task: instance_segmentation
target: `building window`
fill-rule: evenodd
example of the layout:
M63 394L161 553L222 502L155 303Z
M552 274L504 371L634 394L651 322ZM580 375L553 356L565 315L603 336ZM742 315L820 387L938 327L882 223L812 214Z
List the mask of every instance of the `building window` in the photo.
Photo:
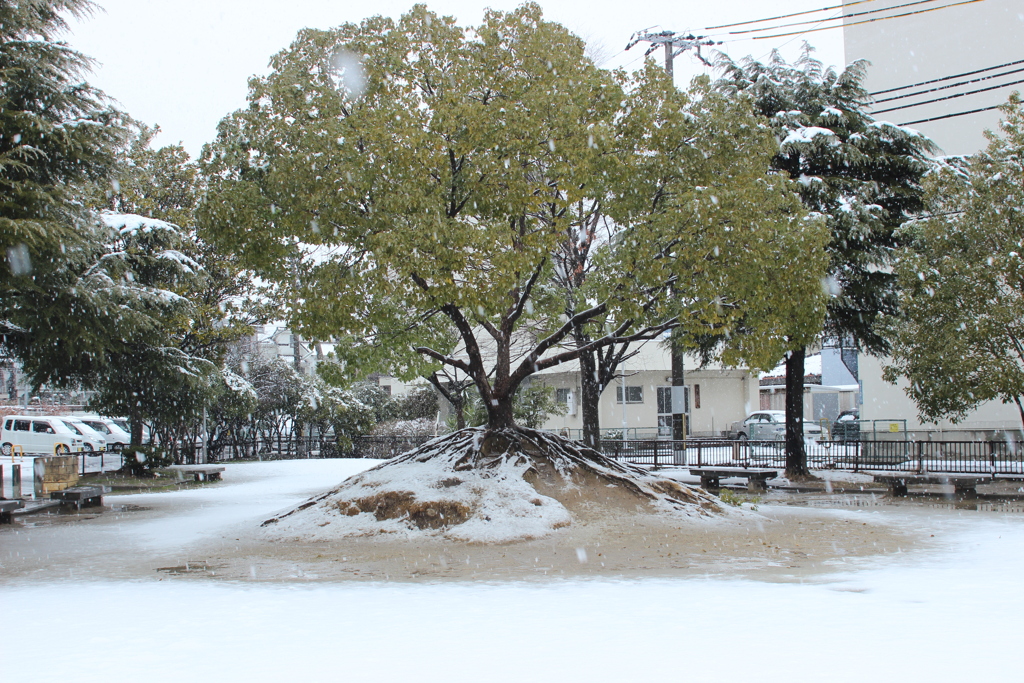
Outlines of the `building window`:
M567 415L576 415L574 395L571 388L556 388L555 393L555 398L558 403L565 406Z
M694 409L701 409L700 385L698 384L693 384L694 402Z
M669 386L656 387L658 422L658 433L661 438L671 438L673 434L673 404L672 399L673 387ZM683 410L684 414L688 415L690 410L689 393L689 387L678 387L682 390ZM689 432L689 420L686 419L686 431Z
M643 386L625 386L625 403L632 404L641 404L644 402L643 397ZM616 387L616 402L620 404L623 403L623 387L620 385Z
M669 416L669 420L672 412L671 393L671 387L657 387L656 391L657 395L657 411L660 416Z
M380 389L382 390L385 395L390 396L392 395L392 386L390 385L380 385Z

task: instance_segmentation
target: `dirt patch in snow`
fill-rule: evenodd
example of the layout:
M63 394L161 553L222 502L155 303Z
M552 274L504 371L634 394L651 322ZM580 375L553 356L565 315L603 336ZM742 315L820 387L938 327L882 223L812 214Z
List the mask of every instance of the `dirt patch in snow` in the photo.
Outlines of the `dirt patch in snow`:
M785 582L803 582L880 560L885 556L920 549L935 541L920 532L921 519L892 525L864 513L784 507L761 508L743 515L682 519L644 512L617 514L583 499L572 505L573 523L539 538L501 544L468 542L447 538L442 534L378 534L321 540L272 541L252 530L220 548L197 549L196 557L218 565L217 578L266 581L355 580L382 581L548 580L552 578L623 578L699 576L728 577Z

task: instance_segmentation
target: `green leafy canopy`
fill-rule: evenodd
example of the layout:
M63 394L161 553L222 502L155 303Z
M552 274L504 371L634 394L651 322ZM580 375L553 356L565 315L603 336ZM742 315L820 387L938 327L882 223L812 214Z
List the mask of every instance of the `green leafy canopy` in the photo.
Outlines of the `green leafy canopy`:
M418 5L397 21L379 17L329 31L303 30L290 48L273 58L271 75L250 81L249 107L222 121L217 142L206 149L203 166L211 185L200 213L213 239L292 293L292 315L308 338L346 338L339 351L352 363L411 377L445 364L472 375L486 406L508 405L520 383L532 372L573 358L578 351L558 347L578 322L613 320L611 330L595 337L595 346L676 326L724 333L744 316L764 340L779 340L781 322L814 327L820 318L823 231L804 214L787 178L767 172L774 141L743 98L722 97L703 83L683 94L653 65L635 75L601 71L584 56L584 42L559 25L545 21L538 6L528 3L509 13L489 11L477 29L467 29ZM615 230L600 252L600 273L579 297L580 309L568 312L553 285L559 266L555 256L596 202ZM780 342L754 344L752 334L732 359L767 365L781 354Z
M1004 118L997 133L990 133L988 149L965 159L952 159L930 176L927 183L928 216L907 224L902 231L909 244L901 253L896 270L901 283L901 315L887 319L893 357L885 370L885 378L892 383L903 377L910 382L906 392L917 404L923 418L934 421L948 416L956 422L984 401L993 400L1016 404L1024 417L1024 201L1024 106L1016 93L1002 109Z

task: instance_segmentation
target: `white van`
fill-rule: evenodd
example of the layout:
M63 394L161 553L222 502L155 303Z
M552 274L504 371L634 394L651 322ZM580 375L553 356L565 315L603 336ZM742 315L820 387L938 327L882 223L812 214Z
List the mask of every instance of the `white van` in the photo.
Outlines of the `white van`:
M118 451L122 449L130 444L130 435L126 429L122 428L118 422L112 419L104 417L92 415L84 415L77 418L93 429L101 434L106 439L107 445L107 450Z
M66 416L61 419L67 426L81 435L84 441L83 446L85 451L98 452L107 451L107 441L105 435L92 427L79 418Z
M5 455L10 455L16 446L20 446L25 454L61 455L73 452L81 452L84 447L84 440L59 417L10 415L4 418L0 438L0 451Z

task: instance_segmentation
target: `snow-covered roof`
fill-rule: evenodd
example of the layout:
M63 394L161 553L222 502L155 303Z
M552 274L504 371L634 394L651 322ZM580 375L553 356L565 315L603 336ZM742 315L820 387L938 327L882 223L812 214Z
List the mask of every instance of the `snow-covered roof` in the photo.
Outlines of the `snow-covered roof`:
M805 359L804 368L805 376L812 375L820 376L822 373L822 355L820 353L809 355ZM786 374L785 360L780 363L773 370L759 374L759 379L776 378L785 378Z

